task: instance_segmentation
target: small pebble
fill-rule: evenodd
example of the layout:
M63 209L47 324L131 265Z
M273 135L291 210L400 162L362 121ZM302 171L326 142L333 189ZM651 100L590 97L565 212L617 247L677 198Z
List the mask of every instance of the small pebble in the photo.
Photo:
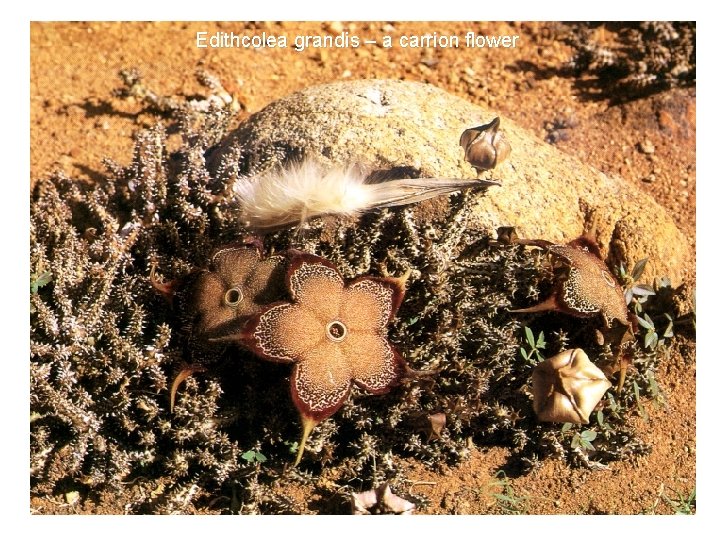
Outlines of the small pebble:
M342 33L343 31L343 24L339 21L334 21L328 24L328 30L338 35Z
M649 139L645 139L639 146L640 151L645 154L653 154L655 150L655 146L654 145Z
M650 183L654 182L656 179L656 175L652 173L647 176L643 178L642 179L643 182Z

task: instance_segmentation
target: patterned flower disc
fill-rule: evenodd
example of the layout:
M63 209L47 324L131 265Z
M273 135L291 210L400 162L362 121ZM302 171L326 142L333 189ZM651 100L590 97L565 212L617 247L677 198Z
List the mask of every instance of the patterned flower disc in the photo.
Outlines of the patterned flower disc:
M286 267L286 261L284 257L275 256L267 258L262 257L258 248L254 246L226 246L215 251L210 260L210 269L199 272L190 282L181 295L179 306L192 335L202 338L215 338L239 332L249 317L259 312L263 306L282 297L285 290L283 277Z
M306 254L294 254L288 274L288 286L293 302L289 303L280 302L270 306L252 320L243 335L245 344L263 358L274 361L296 363L291 379L291 392L294 403L303 417L318 423L336 412L348 396L353 383L374 394L385 393L398 383L406 368L404 361L387 340L387 325L396 312L405 291L399 279L361 277L346 285L335 267L322 258Z

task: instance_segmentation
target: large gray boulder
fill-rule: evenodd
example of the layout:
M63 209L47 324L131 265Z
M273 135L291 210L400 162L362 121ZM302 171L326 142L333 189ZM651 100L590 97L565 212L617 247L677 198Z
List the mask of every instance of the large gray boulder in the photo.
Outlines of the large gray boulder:
M497 114L428 84L390 80L358 80L311 87L276 101L246 120L209 159L210 167L217 170L223 158L237 155L237 148L241 145L243 158L242 172L251 171L273 162L309 155L328 165L362 164L372 170L410 170L427 177L472 178L477 174L464 159L459 139L464 129L490 122ZM681 281L683 264L691 254L688 244L666 211L650 197L618 177L610 177L546 143L506 118L502 118L501 128L512 147L511 156L494 170L483 173L484 177L501 180L503 186L490 188L485 196L474 199L474 213L480 226L492 230L500 226L514 226L521 237L545 239L559 243L578 237L593 218L599 243L611 266L623 262L630 267L641 258L649 257L645 278L668 276L676 286Z

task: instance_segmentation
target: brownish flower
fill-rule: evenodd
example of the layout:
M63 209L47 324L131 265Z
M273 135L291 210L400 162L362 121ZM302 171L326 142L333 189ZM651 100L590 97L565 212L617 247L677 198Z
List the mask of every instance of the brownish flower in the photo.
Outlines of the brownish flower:
M201 272L187 288L181 307L184 311L183 318L189 322L195 336L206 338L218 337L231 333L237 333L251 316L259 312L264 306L281 298L285 292L284 274L286 269L286 259L280 256L263 257L258 246L240 246L232 245L220 248L214 252L210 259L209 269Z
M574 349L564 351L553 357L546 360L535 367L532 377L533 409L541 421L554 422L588 423L590 414L611 384L600 369L593 364L582 349Z
M262 245L255 240L244 244L233 244L219 248L211 255L208 269L197 270L177 280L166 283L158 283L153 274L151 278L153 286L173 304L188 343L203 342L239 333L250 317L260 311L266 305L284 296L286 290L284 277L287 261L282 256L263 257L261 253ZM171 388L170 406L172 411L177 388L186 378L203 368L195 363L182 368L173 381Z
M285 283L286 259L281 256L263 257L261 253L262 245L257 241L249 241L243 244L233 244L221 247L213 252L207 269L193 271L187 275L167 283L159 283L152 272L151 283L173 306L182 322L182 327L192 338L203 340L239 332L249 317L259 312L264 306L281 298L285 293Z
M407 368L404 361L387 339L387 324L395 314L403 298L405 279L361 277L346 284L334 265L320 257L296 252L290 262L287 280L292 302L281 302L271 305L249 322L239 338L250 349L264 359L295 364L291 378L291 396L303 422L303 435L295 464L300 461L308 435L317 424L337 411L347 398L353 383L372 394L383 394L398 384Z
M557 281L550 297L537 305L523 309L511 310L515 312L535 312L551 310L562 312L579 317L590 317L600 314L607 329L617 320L625 327L630 327L627 306L622 289L600 256L599 248L593 239L587 236L582 236L566 245L557 245L542 241L519 241L519 243L539 245L546 248L566 269L566 274Z

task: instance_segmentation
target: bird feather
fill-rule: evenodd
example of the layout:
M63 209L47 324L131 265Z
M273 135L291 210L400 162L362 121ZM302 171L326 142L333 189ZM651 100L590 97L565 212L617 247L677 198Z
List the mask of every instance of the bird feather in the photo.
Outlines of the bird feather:
M476 179L406 178L375 183L369 182L357 167L341 168L324 168L315 161L310 159L255 177L245 177L238 180L233 187L241 205L241 218L247 227L262 230L269 230L302 223L314 217L326 215L354 216L371 209L409 204L465 189L499 184L493 181Z

